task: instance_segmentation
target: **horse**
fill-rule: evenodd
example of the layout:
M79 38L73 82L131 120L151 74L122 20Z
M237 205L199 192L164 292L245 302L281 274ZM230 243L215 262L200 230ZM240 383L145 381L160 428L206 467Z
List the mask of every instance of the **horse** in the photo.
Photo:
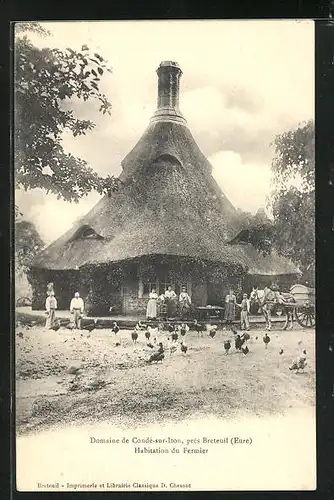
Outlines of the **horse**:
M270 290L266 297L264 290L259 290L256 288L251 291L250 300L251 304L256 304L262 312L266 322L266 329L271 330L271 314L275 309L277 313L279 310L287 317L284 325L283 330L287 329L289 325L291 330L293 327L293 317L294 305L296 302L294 297L291 293L281 292Z

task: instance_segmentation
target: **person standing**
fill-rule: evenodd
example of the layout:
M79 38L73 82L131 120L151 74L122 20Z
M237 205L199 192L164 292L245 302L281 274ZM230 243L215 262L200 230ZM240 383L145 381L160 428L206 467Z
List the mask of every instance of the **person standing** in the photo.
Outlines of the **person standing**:
M188 317L190 308L191 306L191 299L189 295L186 290L186 286L183 286L181 292L179 296L179 300L180 312L182 319L186 319Z
M74 298L72 298L70 305L70 311L73 316L74 327L77 329L81 329L81 323L82 315L84 311L84 303L78 292L75 292Z
M164 295L167 308L167 317L172 319L175 315L176 304L177 296L171 286L168 286L168 289L166 290Z
M246 329L244 330L249 330L249 319L250 305L250 301L249 301L246 293L243 293L243 298L240 304L236 304L241 308L240 320L241 330Z
M266 324L266 330L271 330L271 314L275 297L275 295L271 287L265 286L264 291L264 295L262 301L261 306L264 316Z
M147 319L156 319L157 317L157 305L158 295L155 290L153 288L149 294L149 300L147 306L146 315Z
M282 330L293 329L293 313L295 306L295 301L294 297L287 295L286 299L281 293L278 289L276 292L275 290L275 302L282 306L283 310L283 312L286 316L286 320L284 325Z
M47 296L45 305L47 317L46 322L46 328L51 329L54 323L55 319L55 312L57 308L57 301L55 297L54 291L49 291Z
M225 302L225 320L227 324L232 324L232 323L235 319L236 300L236 296L231 288L228 295L226 295Z

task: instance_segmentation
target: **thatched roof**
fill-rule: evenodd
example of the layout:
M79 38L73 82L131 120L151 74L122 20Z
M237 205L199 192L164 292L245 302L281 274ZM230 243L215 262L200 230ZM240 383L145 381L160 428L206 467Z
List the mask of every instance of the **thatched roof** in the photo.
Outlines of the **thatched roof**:
M54 269L75 269L87 264L98 264L125 260L147 255L168 255L181 256L220 262L240 264L254 274L289 274L297 272L295 267L288 261L274 254L269 257L263 257L250 245L229 245L230 237L239 232L238 220L234 209L225 197L218 197L216 187L212 182L206 182L211 173L198 169L199 175L171 158L166 157L154 162L141 163L140 169L128 175L119 191L101 199L93 209L66 233L34 259L33 266ZM89 237L81 237L89 227L93 230ZM191 164L192 170L197 165Z
M224 194L212 176L212 167L199 148L186 125L163 116L160 121L155 118L150 124L137 144L122 162L123 171L120 176L122 183L119 191L103 197L92 210L59 239L53 243L34 259L32 267L52 269L77 269L84 265L117 262L147 255L173 255L218 262L240 264L253 274L293 274L298 271L290 262L275 255L264 258L249 244L232 245L228 244L242 229L237 211Z

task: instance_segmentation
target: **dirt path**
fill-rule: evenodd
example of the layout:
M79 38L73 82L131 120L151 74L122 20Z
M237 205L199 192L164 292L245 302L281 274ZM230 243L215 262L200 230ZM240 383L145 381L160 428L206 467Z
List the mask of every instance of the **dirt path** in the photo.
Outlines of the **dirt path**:
M188 353L184 354L178 349L171 357L168 352L163 362L150 365L146 363L151 351L144 338L140 337L137 345L133 346L129 330L122 330L117 337L108 330L97 330L89 334L76 333L63 329L56 333L35 327L28 329L18 329L16 355L17 379L17 429L19 433L29 433L62 424L101 422L106 419L120 422L125 418L130 425L142 422L179 421L193 415L200 417L208 415L233 419L241 415L264 415L285 413L291 409L312 407L315 403L314 330L297 330L291 332L273 331L268 349L263 348L263 330L253 330L248 344L250 351L248 355L236 353L233 347L228 355L224 355L223 342L226 338L234 339L229 331L219 331L214 339L191 332L187 336ZM292 361L305 347L307 351L308 365L305 373L293 374L288 368ZM80 375L68 374L70 366L73 371L80 369ZM167 333L161 333L160 338L166 345ZM277 354L282 347L284 354Z

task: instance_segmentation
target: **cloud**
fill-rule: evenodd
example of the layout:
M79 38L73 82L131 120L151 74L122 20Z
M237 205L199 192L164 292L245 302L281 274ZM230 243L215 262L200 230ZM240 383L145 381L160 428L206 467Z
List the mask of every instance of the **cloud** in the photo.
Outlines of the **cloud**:
M64 146L71 153L86 160L102 175L120 173L122 160L134 146L144 132L155 109L157 96L157 76L155 72L161 60L177 60L183 72L181 80L180 108L199 147L214 165L214 173L223 190L235 205L246 210L256 211L264 202L269 187L270 168L273 152L269 146L276 134L295 128L301 122L314 116L314 26L312 21L145 21L127 22L45 22L46 27L54 34L49 38L34 37L34 44L80 50L83 43L108 60L113 70L112 74L106 73L101 81L101 89L112 103L112 116L100 115L97 103L91 102L71 101L71 106L79 117L92 120L96 125L95 129L84 136L74 138L69 134L64 134ZM30 215L33 213L45 238L65 230L71 225L73 218L85 211L90 202L86 199L78 205L68 204L49 197L34 194L25 201L21 200ZM49 225L42 220L44 216L39 214L42 206L46 219L59 209L62 218Z
M58 200L55 195L51 195L45 196L40 189L35 189L28 192L24 196L19 192L16 193L16 202L23 213L25 219L34 223L43 240L48 244L59 237L75 223L77 219L81 217L89 211L97 202L100 198L100 194L92 193L85 197L77 203L70 203L62 200Z
M248 163L243 161L241 155L233 151L221 151L208 158L213 167L212 174L224 193L235 207L247 211L254 213L261 207L265 207L266 203L266 198L270 189L270 181L271 177L270 172L266 165Z

